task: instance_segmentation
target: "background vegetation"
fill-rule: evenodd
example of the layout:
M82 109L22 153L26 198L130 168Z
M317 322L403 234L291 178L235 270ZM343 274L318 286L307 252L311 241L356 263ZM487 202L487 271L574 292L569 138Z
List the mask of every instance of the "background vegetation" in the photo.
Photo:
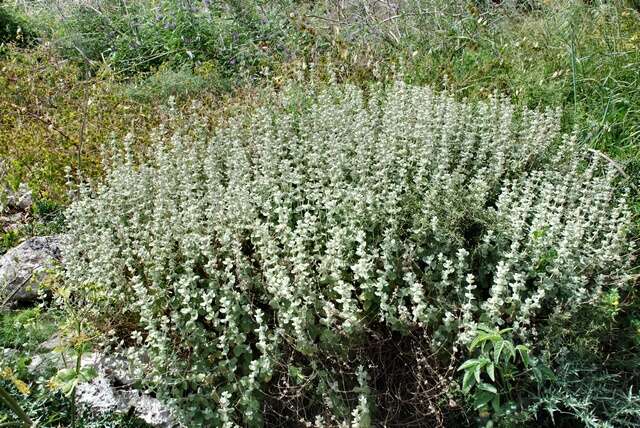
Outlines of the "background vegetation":
M497 91L521 106L563 106L565 131L578 127L584 140L614 156L632 176L638 172L639 108L640 38L637 5L618 1L543 1L466 2L408 1L399 8L377 2L299 2L288 0L261 3L250 1L206 2L167 0L130 2L115 1L69 2L24 1L2 7L5 31L22 31L4 40L1 83L3 89L0 152L14 161L11 184L26 178L53 198L63 197L61 165L77 164L79 151L87 175L96 174L97 147L109 140L112 133L121 136L134 129L153 128L158 122L157 110L172 95L185 107L194 99L205 98L208 102L266 85L275 85L301 75L317 79L357 82L402 78L410 82L449 90L461 98L482 99ZM41 42L33 49L19 49L23 35L37 30Z
M67 166L75 180L99 179L103 174L101 147L113 143L119 145L129 133L135 152L152 143L152 130L162 123L171 129L179 126L172 117L197 111L212 127L223 118L271 102L264 94L280 88L287 82L348 82L364 88L372 82L391 82L398 79L447 91L458 99L483 100L498 92L519 107L562 107L562 131L576 131L580 143L600 150L625 173L622 185L632 189L632 205L640 215L637 188L640 184L640 3L636 0L522 0L484 1L409 0L402 2L365 0L341 1L303 1L89 0L85 1L5 0L0 3L0 158L4 163L3 186L14 188L26 181L35 192L39 226L1 235L0 252L32 234L59 229L61 208L67 205ZM604 302L599 317L566 322L556 313L544 340L565 341L581 351L566 353L557 374L560 381L536 402L526 403L534 414L544 404L557 406L556 424L598 426L608 419L616 426L634 405L634 398L618 386L637 386L639 309L637 295L633 288ZM27 357L32 345L19 346L18 334L29 334L35 343L42 338L26 319L9 312L1 314L0 344L20 349ZM34 405L39 399L22 401L36 413L47 412L64 418L65 406ZM606 373L598 369L604 359L610 365ZM611 397L595 403L593 397ZM56 400L43 393L43 400Z

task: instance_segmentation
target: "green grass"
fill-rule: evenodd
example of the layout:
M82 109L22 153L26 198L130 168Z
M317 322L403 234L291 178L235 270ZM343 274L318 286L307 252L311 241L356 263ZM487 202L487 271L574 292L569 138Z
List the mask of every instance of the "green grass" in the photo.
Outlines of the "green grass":
M640 173L640 12L622 2L584 2L570 0L542 2L532 12L505 6L465 7L441 5L444 17L434 13L399 18L400 32L406 36L399 43L386 47L384 54L387 60L403 64L399 67L405 79L416 84L425 84L452 91L462 97L477 99L496 93L507 96L516 104L533 108L550 106L564 108L563 127L568 132L577 129L582 141L605 152L622 164L637 184ZM410 2L418 15L418 4L439 2ZM363 47L369 40L362 40Z
M45 341L57 331L57 318L55 313L50 311L43 311L38 307L18 310L9 310L3 309L0 313L0 348L10 348L22 351L34 351L38 349L40 344Z
M9 231L0 233L0 255L4 254L11 248L17 245L20 241L22 235L19 231L11 230Z
M9 366L17 377L29 385L30 391L28 395L21 394L10 381L0 379L0 386L6 389L15 398L26 413L41 427L52 427L71 426L73 407L69 398L59 393L53 393L46 385L48 377L55 373L53 368L40 375L31 374L27 368L34 353L43 351L40 345L58 331L58 324L61 318L57 312L43 310L36 308L0 311L0 348L9 348L18 351L9 357L9 361L5 360L0 361L0 371ZM131 415L114 413L97 414L86 409L80 409L76 419L76 427L97 428L119 427L136 428L149 427L143 421ZM14 421L16 417L0 405L0 425Z
M4 4L0 3L0 46L5 43L15 43L22 46L27 46L33 44L37 36L37 32L28 19L17 9Z
M28 235L60 232L64 221L61 211L67 201L64 168L70 165L76 178L100 178L100 146L134 131L139 136L133 143L137 150L149 145L148 131L166 119L164 104L174 96L177 109L188 112L193 101L199 102L198 113L216 122L224 109L249 108L258 101L252 94L267 86L278 87L290 79L352 82L361 85L398 79L451 92L460 98L483 99L497 93L525 108L559 107L563 109L562 126L565 132L575 131L586 148L598 148L625 170L624 184L628 184L640 219L640 52L640 1L610 0L470 1L407 0L401 12L386 8L383 2L320 2L302 1L256 2L236 0L215 4L222 8L213 16L181 9L175 0L140 1L131 10L114 1L106 2L103 16L86 9L63 9L69 19L61 22L58 9L43 1L24 10L0 6L0 42L12 42L0 48L0 157L8 161L7 185L15 187L24 180L35 190L34 223L28 229L0 235L0 255ZM32 352L56 330L57 314L34 308L0 313L0 346ZM37 387L33 396L20 401L34 414L48 418L44 426L68 423L67 403ZM85 418L82 426L138 426L125 417L110 415L103 419ZM633 292L625 301L622 319L640 320L640 303ZM42 36L46 44L32 45L36 35ZM634 370L624 367L624 376L636 376ZM612 335L626 326L608 327Z

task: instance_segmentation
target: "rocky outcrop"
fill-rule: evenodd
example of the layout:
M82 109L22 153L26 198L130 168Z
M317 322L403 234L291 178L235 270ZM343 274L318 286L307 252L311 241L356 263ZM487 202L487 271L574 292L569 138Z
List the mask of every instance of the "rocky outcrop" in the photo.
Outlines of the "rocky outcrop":
M18 230L30 222L31 216L31 209L33 202L33 197L31 191L26 184L20 184L18 191L5 190L4 197L0 188L0 231L5 233Z
M98 372L98 377L87 383L80 384L76 393L77 401L97 412L128 412L132 410L135 415L153 427L168 428L178 426L170 411L160 400L134 388L135 379L130 370L126 359L103 354L97 352L88 355L83 361L83 365L92 365Z
M62 239L60 236L46 236L44 237L34 237L11 249L0 258L0 307L22 302L34 301L38 296L38 290L48 271L61 261L61 252L60 247Z
M30 210L33 203L33 196L31 191L25 183L21 183L19 186L17 191L9 193L7 199L7 204L8 208L17 211L22 211L22 212Z
M161 428L170 428L179 426L175 421L169 409L160 401L154 397L135 389L116 388L110 383L110 379L101 374L95 379L88 383L80 384L77 389L76 396L79 403L86 406L97 412L108 412L113 411L124 412L128 412L133 408L133 414L144 421L151 426Z
M97 352L93 352L82 356L82 367L94 367L99 375L90 382L79 384L76 391L76 398L78 403L98 413L113 412L130 412L151 426L159 428L166 428L181 427L169 408L158 399L142 391L135 388L135 376L125 358ZM60 354L56 352L50 352L33 356L28 369L33 373L41 373L53 367L59 369L64 367ZM59 337L53 337L40 347L44 350L51 345L59 342ZM73 362L73 355L68 355L65 360Z

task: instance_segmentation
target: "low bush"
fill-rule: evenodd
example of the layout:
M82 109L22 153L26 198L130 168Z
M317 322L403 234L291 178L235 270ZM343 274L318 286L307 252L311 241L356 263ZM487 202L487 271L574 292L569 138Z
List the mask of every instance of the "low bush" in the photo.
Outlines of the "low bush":
M14 8L0 2L0 56L2 53L3 44L13 43L18 45L25 46L32 44L35 40L37 36L36 30L31 25L28 19L22 16L19 11Z
M127 2L108 0L84 3L73 7L54 29L54 40L65 56L76 59L83 64L87 62L105 62L124 77L155 70L162 65L177 69L197 66L205 62L213 63L220 72L220 77L235 82L244 77L255 77L302 52L312 44L309 35L298 31L288 13L302 7L289 0L274 2L257 2L241 0L222 2L171 0Z
M223 88L227 89L224 85L222 80L218 79L218 75L217 70L204 66L194 71L186 67L176 70L163 67L155 73L137 82L130 84L126 92L132 99L139 102L154 103L166 103L171 99L179 101L197 98L199 94L204 93L214 94L223 92Z
M103 184L82 188L67 212L70 245L65 250L67 282L98 325L103 321L114 346L125 346L134 362L150 361L146 382L179 410L187 423L221 426L275 424L355 425L424 423L428 425L460 423L478 409L481 420L530 421L540 418L540 392L550 387L558 358L567 356L558 317L580 326L579 319L600 319L629 288L632 261L631 214L617 169L605 157L578 144L574 136L560 134L560 111L519 109L497 97L478 104L459 102L446 95L398 83L388 88L333 85L326 89L287 87L254 113L229 119L225 125L213 128L197 114L174 133L160 127L154 134L155 143L140 163L131 152L115 150ZM596 358L620 347L624 339L604 341L577 327L572 340ZM628 412L619 417L637 423L638 413ZM471 376L461 374L474 363ZM594 415L607 410L594 405Z
M534 108L541 106L563 106L562 129L569 132L577 128L582 140L618 159L635 179L640 176L640 158L637 150L640 140L640 13L632 2L621 1L539 0L472 1L450 2L439 0L408 0L397 7L379 4L377 9L371 6L374 2L348 2L343 11L336 6L336 11L349 18L339 20L340 38L345 41L345 56L362 65L395 64L408 83L444 88L469 99L483 99L495 91L508 96L513 103ZM357 66L344 66L342 74L349 77Z

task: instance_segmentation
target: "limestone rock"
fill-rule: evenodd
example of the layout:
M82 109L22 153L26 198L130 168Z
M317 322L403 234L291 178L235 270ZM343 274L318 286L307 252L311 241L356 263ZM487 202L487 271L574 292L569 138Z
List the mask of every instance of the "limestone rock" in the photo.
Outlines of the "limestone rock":
M169 407L156 398L144 392L134 388L135 378L128 365L127 360L123 357L96 352L83 355L81 363L82 367L93 366L98 373L97 377L90 382L81 384L77 387L76 396L78 403L98 413L111 412L129 412L131 409L133 414L153 427L162 428L181 427ZM59 369L64 368L63 360L58 352L50 352L33 356L29 369L32 373L43 374L47 369L54 368ZM68 354L65 359L72 364L75 362L73 355ZM47 348L43 343L42 348Z
M0 257L0 305L32 301L38 297L38 288L46 276L47 271L57 263L61 261L61 254L60 247L62 238L58 236L32 237Z
M7 206L11 209L18 211L29 211L33 202L33 198L32 193L28 186L24 183L21 183L19 186L17 191L9 194L7 200Z
M12 214L0 215L0 231L5 233L13 231L17 231L29 222L29 216L24 213L18 212Z

